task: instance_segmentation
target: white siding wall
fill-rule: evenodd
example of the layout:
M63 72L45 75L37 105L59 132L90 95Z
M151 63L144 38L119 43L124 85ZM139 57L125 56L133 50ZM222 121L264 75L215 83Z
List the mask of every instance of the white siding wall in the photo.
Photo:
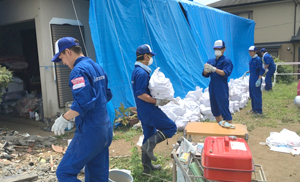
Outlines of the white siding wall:
M253 19L256 23L255 30L255 43L275 42L290 41L294 31L294 3L291 1L287 2L280 2L265 4L261 4L257 5L223 9L225 11L233 13L235 12L253 10Z

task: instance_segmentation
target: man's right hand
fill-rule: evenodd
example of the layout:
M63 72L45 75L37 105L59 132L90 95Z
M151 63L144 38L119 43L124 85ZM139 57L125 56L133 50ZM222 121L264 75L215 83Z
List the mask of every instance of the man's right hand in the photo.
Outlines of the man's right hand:
M59 136L65 133L66 132L64 132L69 122L69 121L64 118L63 115L63 113L60 117L55 120L55 122L52 127L51 131L55 133L54 134Z
M204 71L208 73L210 73L210 68L208 64L206 63L204 66Z
M170 101L163 99L156 99L156 104L154 105L159 106L163 106L170 102Z

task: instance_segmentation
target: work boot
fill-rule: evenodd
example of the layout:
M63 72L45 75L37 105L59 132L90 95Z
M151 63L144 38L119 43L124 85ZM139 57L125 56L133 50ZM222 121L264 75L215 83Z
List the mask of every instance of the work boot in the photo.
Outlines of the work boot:
M159 131L153 135L143 144L141 148L143 152L147 153L148 156L151 160L156 161L157 161L157 159L154 155L153 152L154 147L155 149L156 144L157 144L165 140L166 138L166 136L162 133L164 132Z
M161 165L154 165L151 163L151 159L148 157L147 153L143 152L142 153L142 162L144 169L144 171L142 172L149 174L151 170L159 170L161 169Z

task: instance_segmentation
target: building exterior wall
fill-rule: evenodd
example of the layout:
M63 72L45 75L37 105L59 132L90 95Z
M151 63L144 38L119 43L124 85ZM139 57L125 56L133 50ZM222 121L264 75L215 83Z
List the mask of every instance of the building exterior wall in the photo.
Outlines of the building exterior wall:
M284 45L283 43L278 51L279 58L284 61L289 62L293 62L293 56L294 52L293 47L294 47L292 43L285 43ZM295 53L296 53L298 56L297 49Z
M0 26L33 19L35 20L36 31L38 52L42 92L44 112L44 117L49 118L55 116L57 112L64 112L64 109L59 109L58 104L58 100L57 87L55 79L55 74L53 64L50 60L53 56L52 42L49 22L50 22L53 17L60 18L77 20L73 8L72 1L58 0L45 1L45 0L5 0L0 2ZM74 0L78 18L84 27L84 37L89 57L95 60L95 54L89 27L89 1L81 0Z
M221 9L234 14L236 13L234 12L253 11L253 19L256 23L255 28L255 43L275 42L290 41L291 37L294 32L294 2L276 2L274 3L263 4L244 6L240 7L228 8Z
M239 15L239 12L252 12L252 19L256 22L255 31L255 38L254 40L255 44L269 44L274 43L281 44L281 46L278 50L278 55L280 59L285 60L289 62L298 61L298 49L299 45L297 44L294 45L291 41L292 36L296 35L300 25L299 23L300 17L300 8L299 4L296 8L296 16L295 15L295 3L291 0L292 1L277 2L258 4L253 5L241 6L229 8L222 8L222 10L235 14ZM245 17L245 13L240 13L241 17ZM296 25L294 22L295 18L296 17Z

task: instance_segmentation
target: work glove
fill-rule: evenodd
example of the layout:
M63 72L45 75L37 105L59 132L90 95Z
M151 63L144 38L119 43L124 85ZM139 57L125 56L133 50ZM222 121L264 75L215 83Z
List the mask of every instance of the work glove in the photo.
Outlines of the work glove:
M209 64L205 64L204 67L204 71L208 73L210 73Z
M156 104L154 105L159 106L163 106L170 102L170 101L163 99L157 99L156 102Z
M256 87L259 87L261 84L261 79L258 79L255 84Z
M63 115L63 114L58 118L56 119L54 125L53 123L51 131L55 133L54 134L59 136L60 135L65 133L65 130L69 122L69 121L64 118Z
M207 70L209 70L209 74L211 72L215 72L216 71L216 67L213 66L209 64L205 64L207 65L206 68L207 66Z

